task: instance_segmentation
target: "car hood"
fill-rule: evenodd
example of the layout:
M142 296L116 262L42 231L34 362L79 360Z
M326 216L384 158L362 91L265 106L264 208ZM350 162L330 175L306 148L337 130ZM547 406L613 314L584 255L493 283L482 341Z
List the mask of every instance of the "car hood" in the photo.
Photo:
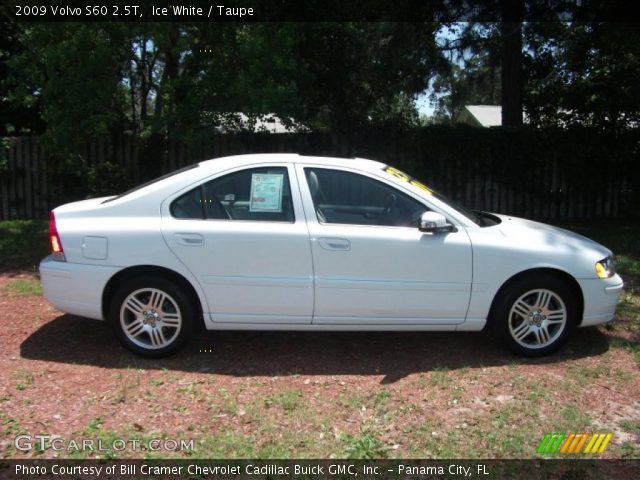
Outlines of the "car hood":
M542 223L516 217L495 214L501 219L501 223L496 226L504 236L514 240L529 243L543 244L554 249L573 251L579 250L583 252L587 251L591 252L594 256L600 259L612 254L610 250L596 242L588 238L574 232Z

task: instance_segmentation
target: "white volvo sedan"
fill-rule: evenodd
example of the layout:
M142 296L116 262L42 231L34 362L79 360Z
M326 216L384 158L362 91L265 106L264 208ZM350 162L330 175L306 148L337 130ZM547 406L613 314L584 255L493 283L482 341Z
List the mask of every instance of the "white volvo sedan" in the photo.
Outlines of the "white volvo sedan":
M537 357L558 349L574 328L606 323L613 318L623 282L615 272L610 250L580 235L533 221L464 209L393 167L372 160L325 158L284 154L231 156L202 162L115 197L98 198L62 205L50 213L51 255L41 261L40 272L46 298L60 311L110 322L123 345L141 355L155 357L173 353L202 325L209 330L300 330L479 331L486 328L518 354Z

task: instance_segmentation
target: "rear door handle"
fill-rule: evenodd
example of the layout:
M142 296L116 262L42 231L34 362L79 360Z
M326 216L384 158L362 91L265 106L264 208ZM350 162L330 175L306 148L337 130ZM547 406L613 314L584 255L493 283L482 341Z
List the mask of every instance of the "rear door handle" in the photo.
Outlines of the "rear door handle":
M318 239L318 243L320 247L326 250L342 251L346 251L350 250L350 240L342 238L336 238L322 237Z
M200 246L204 245L204 236L200 234L196 233L175 233L174 236L177 243L182 245L189 246Z

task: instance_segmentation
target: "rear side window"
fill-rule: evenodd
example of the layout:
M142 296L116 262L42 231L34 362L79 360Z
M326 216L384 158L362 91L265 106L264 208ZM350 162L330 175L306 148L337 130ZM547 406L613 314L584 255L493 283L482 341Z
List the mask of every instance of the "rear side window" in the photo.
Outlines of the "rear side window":
M294 222L295 218L293 208L290 185L287 168L283 167L264 167L241 170L210 181L182 195L172 202L170 209L172 216L181 219L202 219Z

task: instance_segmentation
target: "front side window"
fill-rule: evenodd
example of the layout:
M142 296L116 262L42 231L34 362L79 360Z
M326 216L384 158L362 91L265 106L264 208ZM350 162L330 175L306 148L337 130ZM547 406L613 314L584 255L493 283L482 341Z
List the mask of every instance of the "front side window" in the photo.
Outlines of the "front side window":
M337 170L318 168L305 168L305 174L314 204L318 220L322 223L389 226L418 227L422 213L429 209L423 204L394 188L384 183L359 174Z
M210 181L178 197L171 205L170 210L172 215L177 218L231 220L270 221L295 222L287 167L262 167L243 170L232 173Z

